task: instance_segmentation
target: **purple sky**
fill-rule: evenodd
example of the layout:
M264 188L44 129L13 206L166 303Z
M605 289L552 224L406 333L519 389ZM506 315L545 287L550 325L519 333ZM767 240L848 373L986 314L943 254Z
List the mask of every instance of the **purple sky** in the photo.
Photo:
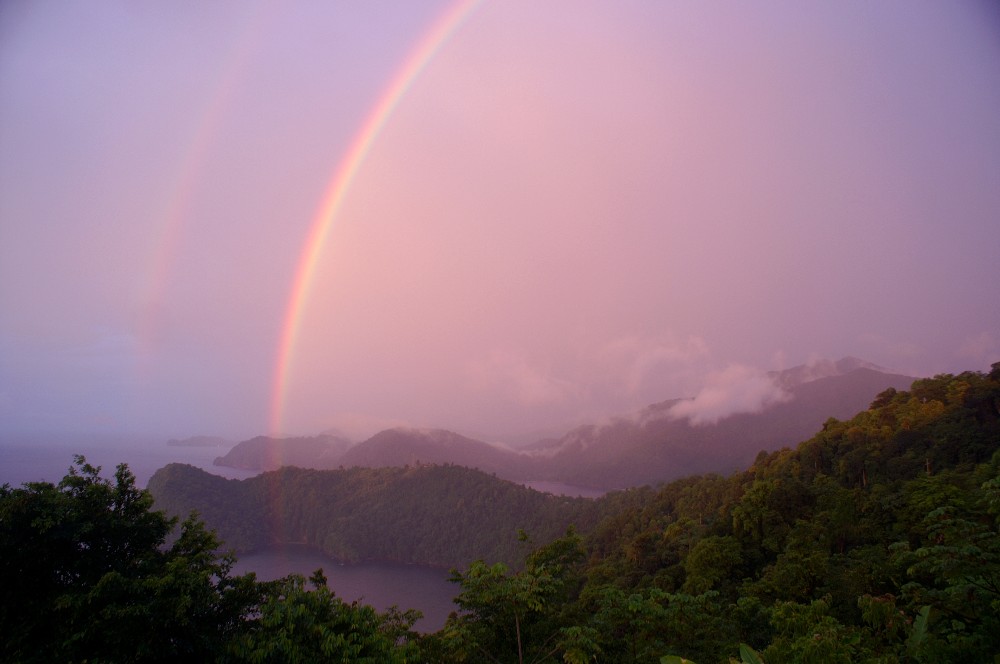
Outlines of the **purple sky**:
M913 376L986 368L1000 356L1000 13L991 2L520 2L483 0L411 84L364 159L319 257L289 370L281 430L306 435L335 426L357 436L393 423L443 427L493 440L551 431L707 389L724 401L729 384L744 400L767 370L851 354ZM311 222L350 143L418 43L453 2L21 2L0 3L0 431L97 431L244 437L267 431L285 312Z

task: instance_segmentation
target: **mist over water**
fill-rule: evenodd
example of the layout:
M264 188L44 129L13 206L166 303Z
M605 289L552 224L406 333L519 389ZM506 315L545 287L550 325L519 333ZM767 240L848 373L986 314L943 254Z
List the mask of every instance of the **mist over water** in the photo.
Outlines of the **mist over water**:
M254 476L257 472L212 465L215 457L225 454L229 446L204 447L168 446L165 439L152 437L96 434L1 434L0 439L0 482L18 486L25 482L41 481L58 482L73 464L73 455L82 454L89 464L102 467L102 477L112 477L118 464L125 463L136 478L137 485L144 488L149 479L156 470L170 463L186 463L231 479L242 479Z

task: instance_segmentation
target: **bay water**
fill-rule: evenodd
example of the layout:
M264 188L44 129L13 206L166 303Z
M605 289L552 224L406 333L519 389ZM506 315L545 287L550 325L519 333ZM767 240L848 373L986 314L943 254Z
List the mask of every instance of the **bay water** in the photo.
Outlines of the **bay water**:
M285 545L240 555L234 571L241 573L254 571L261 580L272 580L295 572L307 577L319 568L324 569L330 589L347 602L358 600L382 610L394 605L401 609L418 609L425 615L414 627L421 632L433 632L442 627L449 613L456 608L452 601L459 588L448 581L449 571L428 566L373 563L342 565L318 551L301 545ZM44 481L56 483L66 475L75 454L83 454L91 465L102 467L101 476L112 478L118 463L127 463L138 485L144 487L154 472L168 463L186 463L235 480L253 476L258 472L213 466L213 459L228 452L228 447L203 447L169 446L162 440L134 437L62 435L58 436L0 436L0 483L16 487L28 482Z

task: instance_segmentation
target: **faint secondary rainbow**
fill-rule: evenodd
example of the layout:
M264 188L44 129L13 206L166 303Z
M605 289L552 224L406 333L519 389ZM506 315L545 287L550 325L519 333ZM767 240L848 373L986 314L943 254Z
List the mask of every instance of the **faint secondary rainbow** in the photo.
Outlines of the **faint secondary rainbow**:
M274 375L270 413L270 430L272 434L280 433L296 344L304 308L308 300L312 279L334 221L356 175L384 125L415 80L448 38L456 31L482 0L460 0L445 10L415 46L369 113L337 167L314 217L298 262L283 323Z
M158 332L162 325L162 308L189 218L194 200L216 137L225 120L243 76L248 71L251 59L260 46L276 11L280 10L279 0L257 0L253 5L247 4L247 15L241 26L237 25L231 44L217 64L208 61L206 68L214 67L216 84L197 118L196 129L182 151L178 166L170 180L168 204L162 206L163 214L154 220L146 272L141 286L142 306L137 328L141 357L146 360L155 353Z

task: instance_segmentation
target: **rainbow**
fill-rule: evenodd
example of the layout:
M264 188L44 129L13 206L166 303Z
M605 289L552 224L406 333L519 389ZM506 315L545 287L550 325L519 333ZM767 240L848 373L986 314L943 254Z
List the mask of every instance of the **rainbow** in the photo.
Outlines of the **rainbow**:
M310 286L324 246L339 210L354 179L381 130L411 85L449 37L457 30L482 0L459 0L443 12L418 42L379 98L353 139L332 177L312 222L298 262L282 326L274 374L269 423L271 433L275 435L281 432L287 393L298 334L304 309L309 297Z

